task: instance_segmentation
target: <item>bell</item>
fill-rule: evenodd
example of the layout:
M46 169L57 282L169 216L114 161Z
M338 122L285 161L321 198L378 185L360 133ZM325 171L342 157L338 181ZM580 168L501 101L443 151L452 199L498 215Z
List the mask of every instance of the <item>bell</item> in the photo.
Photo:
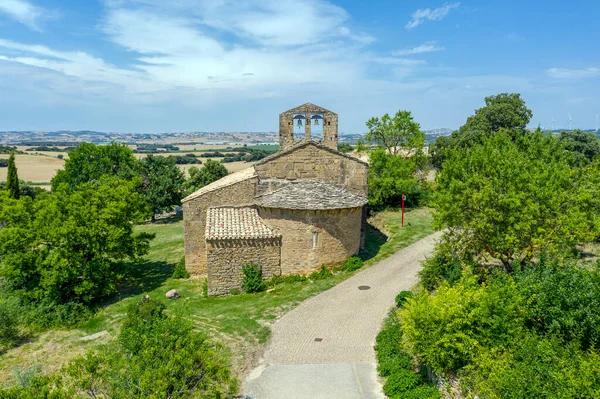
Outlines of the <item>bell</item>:
M314 119L314 123L315 127L317 125L319 125L319 120L318 119Z
M298 119L297 126L299 127L303 126L302 120L300 119Z

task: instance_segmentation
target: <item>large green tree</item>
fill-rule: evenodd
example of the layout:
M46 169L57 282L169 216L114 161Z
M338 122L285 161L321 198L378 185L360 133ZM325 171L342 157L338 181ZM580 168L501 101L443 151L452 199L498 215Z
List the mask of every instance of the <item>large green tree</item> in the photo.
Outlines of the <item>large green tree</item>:
M599 173L592 167L584 169L570 167L570 156L554 138L545 136L540 132L522 136L515 141L515 132L501 129L498 133L484 136L481 143L469 148L459 148L451 150L441 172L437 176L438 189L434 197L436 212L434 216L437 227L447 229L444 239L452 241L457 248L476 254L488 255L500 260L510 272L514 263L527 261L541 250L557 251L568 249L577 243L597 237L599 227L597 190Z
M565 149L573 154L577 163L579 164L583 164L591 162L600 155L600 139L594 133L588 132L584 132L580 130L574 130L572 131L562 131L559 137L560 142L564 145Z
M419 206L430 194L430 190L428 185L424 178L427 170L423 170L425 159L422 154L409 157L405 157L391 154L383 149L371 151L369 158L369 177L368 181L369 189L369 204L371 208L376 210L391 207L397 207L401 206L402 198L402 193L407 196L406 206Z
M11 198L18 199L20 196L19 180L18 178L17 169L15 163L15 154L11 152L8 162L7 182L6 187L8 191Z
M467 119L466 123L448 137L439 136L429 150L432 156L432 163L436 168L440 168L447 157L447 152L455 148L462 148L481 143L484 138L502 129L514 140L527 133L526 127L532 116L532 112L518 93L499 93L485 98L485 106L476 110L474 114Z
M166 157L149 155L139 162L139 170L142 180L141 191L144 198L148 203L153 213L157 211L162 211L180 203L183 193L183 186L185 179L183 173L176 164L176 159L173 157Z
M413 155L422 149L424 145L425 135L420 129L420 125L413 118L410 111L400 110L392 117L387 113L381 117L372 117L366 123L369 131L365 136L366 140L376 142L385 147L390 154L395 155L401 154L407 156Z
M24 297L33 300L47 299L58 303L77 302L89 304L114 292L117 283L122 276L123 260L136 258L148 252L150 235L133 233L133 223L140 222L147 211L145 202L140 200L140 195L135 190L135 183L106 176L97 181L81 184L74 190L60 189L35 201L28 197L17 200L4 197L0 199L0 260L2 264L1 272L13 289L20 291Z
M97 181L106 175L113 176L123 180L131 180L138 175L136 160L131 149L124 144L112 143L108 145L97 145L89 143L83 143L74 150L69 152L69 156L65 163L64 170L59 170L51 182L52 190L56 190L60 185L64 184L71 190L75 189L79 184Z
M196 167L191 167L189 170L190 177L185 184L185 191L186 195L191 193L225 176L229 173L223 164L220 162L208 159L200 170Z

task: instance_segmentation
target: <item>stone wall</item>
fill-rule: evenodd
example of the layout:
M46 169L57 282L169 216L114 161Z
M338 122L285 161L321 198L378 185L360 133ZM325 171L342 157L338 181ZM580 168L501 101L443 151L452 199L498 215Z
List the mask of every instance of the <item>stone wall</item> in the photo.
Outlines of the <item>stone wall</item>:
M206 210L212 206L241 205L251 203L254 199L257 181L257 177L241 181L233 184L204 194L183 204L184 220L185 250L186 268L189 273L196 276L206 276L207 272L207 265L205 241L206 215Z
M323 139L322 143L326 146L333 149L337 150L338 144L338 115L333 113L324 113L323 128Z
M208 270L208 295L226 295L233 289L241 289L244 277L242 269L244 265L251 262L261 266L264 280L281 274L280 260L281 254L281 238L272 239L216 240L206 240L206 247Z
M298 148L294 151L272 159L263 164L255 164L255 170L261 180L272 179L286 179L290 180L301 179L317 179L335 184L367 198L368 192L368 165L352 157L334 153L309 143L305 146Z
M259 207L258 211L265 224L278 232L282 234L281 261L281 275L298 274L307 274L317 270L323 265L331 266L341 264L349 257L358 253L360 247L361 237L362 208L341 209L333 210L293 210L266 208ZM315 245L313 247L313 233L317 233Z

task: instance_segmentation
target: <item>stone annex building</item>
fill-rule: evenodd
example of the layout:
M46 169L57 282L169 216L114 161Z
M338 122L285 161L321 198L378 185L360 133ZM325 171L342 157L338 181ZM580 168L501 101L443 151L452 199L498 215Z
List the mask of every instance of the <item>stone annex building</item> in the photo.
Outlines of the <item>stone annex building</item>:
M338 115L328 110L309 103L281 113L279 119L279 134L280 150L249 168L229 175L200 189L183 200L186 269L194 276L207 276L209 295L227 295L233 288L240 288L243 280L242 265L251 262L261 266L264 279L278 275L307 274L319 269L323 265L337 265L356 253L364 245L366 218L368 164L356 158L337 151L338 137ZM323 138L320 142L311 139L311 125L322 126ZM304 126L304 139L294 140L294 126Z

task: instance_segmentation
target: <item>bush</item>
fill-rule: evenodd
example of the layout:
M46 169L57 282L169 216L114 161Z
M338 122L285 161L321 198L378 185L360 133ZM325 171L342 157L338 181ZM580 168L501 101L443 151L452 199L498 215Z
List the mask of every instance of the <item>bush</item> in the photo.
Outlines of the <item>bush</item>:
M398 396L399 397L405 397L400 395L406 392L414 389L418 387L421 382L421 376L407 370L399 370L399 371L389 376L383 387L383 390L386 395L391 398Z
M558 335L568 342L576 341L585 349L592 347L600 348L600 263L590 268L568 263L560 264L555 261L548 261L544 256L538 265L532 265L515 275L519 290L528 301L528 326L539 332L547 334Z
M11 310L5 303L0 302L0 349L3 346L10 346L18 339L19 335L18 321L16 316Z
M185 265L185 256L183 256L179 262L177 264L174 269L172 276L172 278L179 279L185 279L190 277L190 273L186 270Z
M399 308L403 308L408 299L414 297L413 293L410 291L401 291L395 298L396 307Z
M244 276L242 287L246 293L254 293L263 291L266 289L266 285L262 278L262 271L261 267L253 263L249 263L244 265L242 269Z
M379 376L386 377L401 370L409 370L412 366L412 361L410 356L403 352L401 347L402 333L400 322L397 315L394 311L386 318L383 328L376 338L376 342L375 349L377 353L378 367Z
M357 256L353 256L349 258L340 266L340 270L348 272L351 272L359 269L363 266L363 262L361 258Z
M165 305L146 297L137 304L129 308L128 315L119 335L117 342L98 352L90 352L73 360L61 372L74 387L76 392L92 397L128 398L132 397L157 398L193 398L197 397L208 398L233 397L237 390L237 381L232 376L221 346L212 344L204 334L194 332L194 327L192 323L178 317L169 317L164 313Z
M312 273L308 276L309 279L314 281L327 279L333 275L331 271L326 268L325 266L321 266L321 269Z
M463 379L464 385L470 390L482 397L494 399L519 399L523 398L562 399L598 398L600 393L600 355L596 351L581 351L576 343L566 343L557 337L543 338L534 334L528 334L524 337L516 337L503 348L485 348L475 360L474 364L466 368Z
M431 367L434 372L440 374L450 371L456 371L472 361L479 348L486 347L502 346L523 332L526 313L525 302L512 278L504 275L492 279L489 284L480 285L474 275L465 275L452 287L445 281L437 289L436 295L429 295L425 290L416 296L414 301L409 301L400 312L406 350L424 363Z
M447 281L451 286L461 278L463 266L473 266L473 256L468 253L457 253L456 248L461 248L461 245L456 245L450 240L440 241L432 255L421 262L423 268L419 273L422 286L428 290L433 290L443 281Z
M400 395L390 399L441 399L441 393L434 386L428 385L421 385L411 390L407 391Z
M384 326L376 338L376 343L375 347L378 363L378 372L380 376L388 378L384 386L384 392L388 397L400 399L408 398L421 399L430 398L439 399L440 395L436 388L426 384L425 377L414 372L413 362L411 356L404 352L401 345L402 339L402 330L400 320L397 313L393 311L388 316L384 322Z

